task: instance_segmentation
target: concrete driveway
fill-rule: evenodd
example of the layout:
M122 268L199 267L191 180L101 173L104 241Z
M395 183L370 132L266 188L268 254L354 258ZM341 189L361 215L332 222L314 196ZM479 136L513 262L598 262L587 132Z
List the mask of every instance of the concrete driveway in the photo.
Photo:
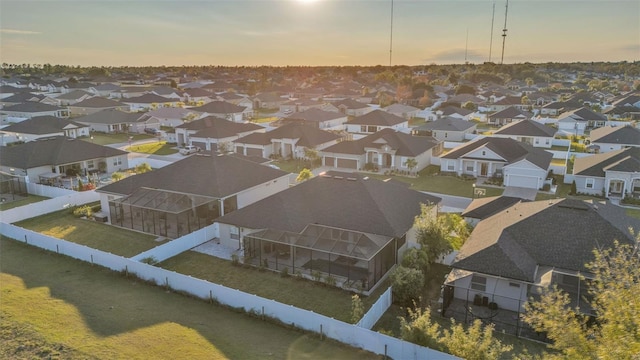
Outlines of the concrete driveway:
M517 197L523 199L534 201L536 197L538 190L536 189L517 187L507 186L504 191L502 195L504 196Z

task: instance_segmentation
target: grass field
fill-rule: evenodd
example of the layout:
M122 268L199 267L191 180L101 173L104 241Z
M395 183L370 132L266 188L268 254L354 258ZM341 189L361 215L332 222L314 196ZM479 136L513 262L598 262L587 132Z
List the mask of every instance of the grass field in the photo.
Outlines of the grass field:
M309 167L309 162L307 161L296 159L290 160L282 160L274 161L273 164L279 167L281 170L292 173L299 173L303 169Z
M0 358L9 359L45 358L50 359L300 359L376 359L375 355L328 340L321 341L317 337L286 328L192 298L170 292L108 270L59 255L47 252L5 238L0 240L0 291L2 302L0 309Z
M280 302L316 312L349 323L351 314L351 299L352 293L333 287L326 287L316 282L298 279L292 276L283 277L278 273L267 271L259 271L254 268L246 268L239 266L233 266L229 261L193 251L188 251L174 257L159 264L160 267L209 281ZM388 286L382 286L370 297L362 296L361 298L367 310L371 305Z
M130 257L162 244L155 241L156 237L154 236L119 228L102 223L78 218L74 217L69 210L63 210L15 223L15 225L51 236L123 256Z
M131 136L133 141L148 139L154 138L154 136L146 134L129 134L125 133L111 134L92 132L90 137L86 137L82 138L82 140L90 142L101 145L105 145L117 143L125 143L129 141L129 137ZM93 137L93 139L90 138Z
M167 141L160 141L156 142L148 143L138 145L134 145L125 149L126 151L133 152L143 153L155 155L168 155L178 153L178 151L175 147L175 145L167 144Z
M22 199L0 204L0 211L3 211L33 203L34 203L45 200L50 198L34 195L29 194L28 196ZM10 194L5 197L10 197Z
M640 208L630 209L632 208L626 208L625 211L626 215L638 219L640 219Z
M251 120L251 122L256 123L269 123L278 120L278 117L263 117L259 118L256 118Z

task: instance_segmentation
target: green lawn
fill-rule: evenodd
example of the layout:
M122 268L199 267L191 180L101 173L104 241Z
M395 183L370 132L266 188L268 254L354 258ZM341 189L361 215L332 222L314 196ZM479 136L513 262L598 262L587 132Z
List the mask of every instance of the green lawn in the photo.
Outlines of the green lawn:
M409 120L409 126L411 127L415 127L423 125L426 123L426 119L424 118L418 117L414 117Z
M282 160L274 161L273 164L279 167L281 170L292 173L299 173L303 169L309 167L309 162L307 161L296 159L290 160Z
M125 143L129 141L129 137L131 136L133 141L155 138L154 136L146 134L129 134L125 133L111 134L92 132L90 137L86 137L82 138L82 140L95 143L101 145L105 145L117 143ZM90 138L93 137L93 139Z
M34 248L5 238L0 240L0 295L2 302L0 309L0 358L11 359L247 359L370 359L380 358L370 353L284 327L196 299L167 291L115 272L66 257Z
M50 198L34 195L29 195L22 199L0 204L0 211L3 211L33 203L39 202ZM6 198L10 199L11 195L5 195Z
M133 152L143 153L157 155L168 155L178 153L178 151L175 147L175 145L167 144L167 141L157 141L159 142L147 143L138 145L134 145L125 149L126 151Z
M156 236L149 235L116 227L102 223L89 220L84 220L73 216L70 210L63 210L22 221L15 224L15 225L54 237L62 239L119 255L129 257L136 255L157 246L162 243L155 241Z
M233 266L229 261L193 251L188 251L165 261L159 264L158 266L232 288L237 289L286 304L309 310L344 321L349 323L351 312L351 299L352 293L333 287L328 287L316 282L298 279L293 276L283 277L278 273L267 271L261 271L252 267ZM381 286L371 297L361 296L367 310L380 294L386 290L386 286Z
M278 118L276 117L261 117L259 118L255 118L251 120L251 122L256 123L269 123L278 120Z
M628 208L625 210L626 215L637 219L640 219L640 208L634 208L636 209Z

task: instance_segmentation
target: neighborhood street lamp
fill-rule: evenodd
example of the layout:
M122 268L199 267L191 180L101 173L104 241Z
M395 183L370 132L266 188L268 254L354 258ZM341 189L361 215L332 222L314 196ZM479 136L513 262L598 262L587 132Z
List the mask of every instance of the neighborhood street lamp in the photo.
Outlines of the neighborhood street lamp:
M472 186L472 197L470 198L474 199L475 197L475 195L476 183L473 183Z

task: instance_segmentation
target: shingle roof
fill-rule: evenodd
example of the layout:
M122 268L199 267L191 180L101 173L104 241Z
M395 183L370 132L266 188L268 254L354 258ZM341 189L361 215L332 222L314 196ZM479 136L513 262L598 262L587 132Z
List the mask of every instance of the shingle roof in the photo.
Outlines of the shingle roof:
M11 96L1 99L0 100L1 102L8 103L21 103L29 101L39 101L43 100L46 96L39 94L35 94L28 92L20 92Z
M466 109L456 107L452 106L448 106L442 109L438 109L438 111L441 111L444 116L450 116L448 115L458 114L464 116L466 116L473 113L473 111Z
M602 115L603 114L596 113L589 109L584 107L582 107L577 109L560 114L558 118L560 122L561 121L568 118L571 118L577 121L588 121L590 120L603 121L607 120L606 116Z
M311 122L321 122L341 118L345 118L346 115L338 112L328 111L323 110L316 108L311 108L304 111L292 113L291 115L287 116L287 119L298 120L303 120Z
M631 147L631 148L624 149L598 154L588 156L575 159L574 166L574 175L590 176L597 177L605 177L605 170L614 170L611 166L619 165L620 161L624 161L624 167L617 167L618 171L632 172L636 171L640 172L640 148Z
M512 106L502 110L489 115L489 118L505 119L506 118L514 118L518 117L519 118L530 119L532 116L532 114L521 110Z
M385 111L393 113L408 113L413 112L421 110L417 108L412 106L396 103L388 106L382 109Z
M0 164L4 166L10 166L25 169L41 166L52 165L62 165L86 160L102 158L128 154L127 152L109 147L95 144L85 141L76 139L72 139L61 136L44 138L18 145L2 148L2 156L0 159Z
M557 130L533 120L523 120L521 121L513 122L504 126L498 130L493 133L496 135L515 135L524 136L547 137L554 137Z
M233 104L228 102L222 101L213 101L198 107L189 108L190 110L198 112L216 114L229 114L240 113L245 111L246 107Z
M462 145L454 149L441 157L449 159L457 159L476 149L485 146L506 160L509 164L525 159L543 169L548 169L550 163L553 155L549 152L536 148L524 143L508 138L485 137Z
M38 102L27 101L27 102L10 106L5 107L2 109L0 111L5 112L35 112L33 113L40 112L45 112L63 110L63 108L56 106Z
M70 106L74 107L95 108L105 108L114 107L129 106L115 100L97 96L95 97L89 98L79 102Z
M385 111L379 110L374 110L364 115L358 116L349 121L347 124L358 125L386 126L393 126L402 123L407 122L407 119L390 113Z
M370 106L366 104L352 99L351 98L347 98L336 102L333 104L337 107L344 107L347 109L360 109L367 108Z
M75 100L87 95L92 96L92 94L84 90L74 90L67 93L61 94L60 95L56 97L56 99L65 100Z
M421 130L429 130L452 131L463 131L471 128L477 125L475 123L458 118L447 116L431 122L429 122L416 129Z
M172 102L179 101L179 99L172 99L168 98L152 93L148 93L137 97L123 98L121 102L129 104L134 103L144 104L163 103L167 103Z
M113 109L106 109L81 117L77 118L74 120L81 123L92 124L111 124L134 123L140 121L145 118L142 114L138 113L134 113L124 112L119 110Z
M535 280L537 266L546 266L577 271L587 271L584 265L593 259L593 249L612 247L615 240L625 243L632 243L632 236L621 225L632 224L636 230L640 229L640 221L630 218L624 214L624 209L610 204L598 203L597 208L580 200L564 199L519 203L480 222L476 227L456 258L451 267L530 282ZM611 221L615 218L626 218L625 221Z
M475 199L470 204L461 214L461 216L477 219L484 219L489 217L512 206L517 203L523 201L523 199L517 197L501 196L496 196L494 197L490 197Z
M65 127L72 125L79 128L86 127L86 126L67 119L60 118L52 116L38 116L16 123L14 123L1 129L4 132L8 132L28 134L38 134L38 135L62 132Z
M438 145L439 141L432 137L414 136L387 128L375 133L354 141L343 141L322 150L323 152L332 153L355 154L365 154L365 148L380 148L386 144L391 148L396 150L396 155L401 156L415 157Z
M296 144L298 146L302 146L310 148L314 148L317 146L340 138L340 136L308 125L289 123L266 133L256 134L250 134L235 141L236 143L247 144L252 144L263 145L270 144L272 139L299 139Z
M596 143L621 144L626 145L640 145L640 129L631 126L613 127L607 126L604 127L593 129L590 134L591 142Z
M286 172L256 163L236 156L224 155L194 155L147 173L132 176L100 188L100 192L128 195L143 187L218 198L222 198L236 194L242 191L269 181L275 180L288 174Z
M408 188L392 182L386 183L376 179L365 178L360 175L330 172L331 177L319 176L222 217L218 222L255 229L271 228L286 231L301 232L308 224L317 224L349 230L396 237L404 235L413 225L414 217L420 213L420 203L439 203L441 199Z
M189 122L176 127L179 128L183 128L191 130L199 130L192 136L197 137L206 137L215 139L219 139L239 135L237 134L264 129L262 126L251 123L238 123L213 116L207 116L207 117Z

